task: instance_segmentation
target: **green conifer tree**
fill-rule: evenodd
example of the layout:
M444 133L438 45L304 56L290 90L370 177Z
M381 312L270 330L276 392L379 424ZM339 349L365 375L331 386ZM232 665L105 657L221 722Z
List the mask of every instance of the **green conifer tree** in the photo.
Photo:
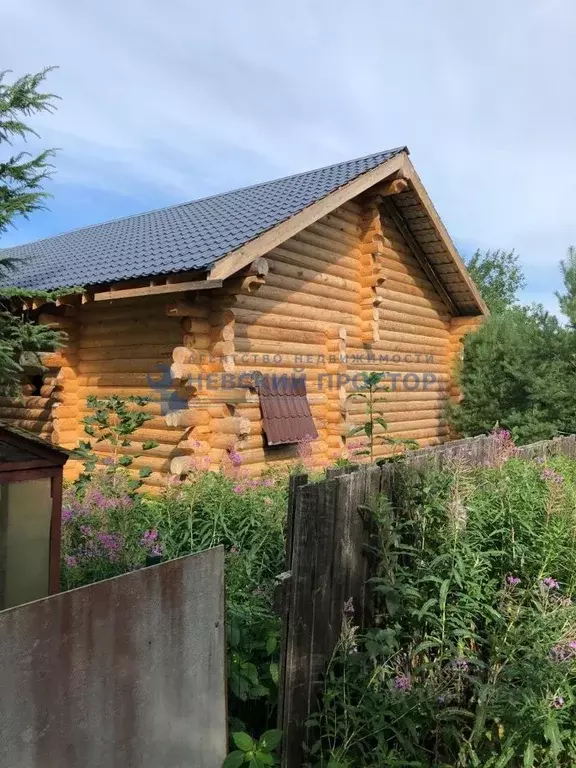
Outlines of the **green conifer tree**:
M50 69L46 69L36 74L23 76L7 83L9 72L0 72L0 235L7 230L18 216L28 217L32 212L44 208L48 195L43 188L43 184L53 171L51 160L56 152L52 149L46 149L37 154L32 154L21 149L14 149L15 144L26 140L37 133L25 122L28 118L40 112L54 111L56 96L42 91L41 87ZM43 351L51 351L60 346L63 340L60 334L31 322L26 313L16 311L16 304L8 298L9 291L4 290L0 300L0 396L13 395L18 392L25 358ZM10 279L10 272L18 266L13 259L7 257L0 248L0 279L5 286Z
M561 310L568 319L572 327L576 327L576 248L573 246L569 246L566 258L560 262L560 266L563 278L565 289L565 293L556 292L556 296L558 300Z

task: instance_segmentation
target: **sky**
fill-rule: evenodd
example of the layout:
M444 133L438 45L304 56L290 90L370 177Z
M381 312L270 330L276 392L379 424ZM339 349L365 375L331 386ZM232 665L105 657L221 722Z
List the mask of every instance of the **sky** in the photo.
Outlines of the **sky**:
M192 199L404 145L460 252L466 257L477 249L516 249L529 282L522 298L558 311L553 291L562 285L558 265L569 245L576 244L576 118L574 41L576 32L576 4L571 0L486 0L464 4L461 0L292 0L288 3L254 0L208 3L195 0L20 0L3 3L0 67L21 75L54 65L47 86L61 97L57 112L36 117L32 124L42 138L38 146L59 148L48 211L37 213L2 237L1 246L12 245L113 218Z

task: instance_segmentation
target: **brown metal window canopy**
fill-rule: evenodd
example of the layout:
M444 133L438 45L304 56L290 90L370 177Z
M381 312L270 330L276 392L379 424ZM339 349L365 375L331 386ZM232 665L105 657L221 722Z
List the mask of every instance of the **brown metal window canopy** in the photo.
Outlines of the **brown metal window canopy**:
M297 443L304 440L313 440L319 437L313 420L306 394L306 388L305 379L298 377L274 377L264 376L259 381L258 388L263 419L263 426L266 436L268 445L289 444Z

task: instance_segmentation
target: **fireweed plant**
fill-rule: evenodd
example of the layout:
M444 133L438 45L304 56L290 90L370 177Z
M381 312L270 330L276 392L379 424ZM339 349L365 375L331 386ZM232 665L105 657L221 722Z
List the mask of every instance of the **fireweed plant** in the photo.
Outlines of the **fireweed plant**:
M363 632L356 628L348 605L344 608L342 634L326 674L320 712L308 724L319 737L307 759L307 765L335 768L398 766L567 767L576 763L576 461L565 456L533 461L517 458L509 433L500 429L494 437L494 458L490 465L474 469L464 463L416 475L403 468L400 488L392 502L380 500L374 512L380 526L379 573L372 580L377 609L373 627Z
M361 383L357 391L348 394L347 399L363 401L365 413L365 422L353 428L348 432L348 438L361 438L353 440L347 439L347 447L354 458L368 457L370 462L374 462L374 455L375 449L379 444L402 450L418 448L418 443L413 440L394 438L386 434L389 425L384 418L381 403L385 402L385 398L380 394L390 390L383 383L388 374L376 372L360 372ZM376 433L376 428L380 428L381 432Z

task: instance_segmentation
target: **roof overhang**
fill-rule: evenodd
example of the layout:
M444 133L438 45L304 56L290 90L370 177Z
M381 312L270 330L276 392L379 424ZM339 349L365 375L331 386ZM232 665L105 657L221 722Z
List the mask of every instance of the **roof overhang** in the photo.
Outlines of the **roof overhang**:
M464 263L434 207L405 150L371 170L355 178L348 183L215 262L209 273L209 280L222 280L234 274L342 205L387 180L399 177L408 180L408 185L400 193L387 197L386 203L403 222L407 238L410 231L409 245L416 252L417 258L426 260L426 270L430 277L434 276L440 293L446 296L447 303L455 314L470 315L488 314L488 310ZM426 225L419 230L415 229L417 219ZM422 230L426 230L426 240L422 236Z

